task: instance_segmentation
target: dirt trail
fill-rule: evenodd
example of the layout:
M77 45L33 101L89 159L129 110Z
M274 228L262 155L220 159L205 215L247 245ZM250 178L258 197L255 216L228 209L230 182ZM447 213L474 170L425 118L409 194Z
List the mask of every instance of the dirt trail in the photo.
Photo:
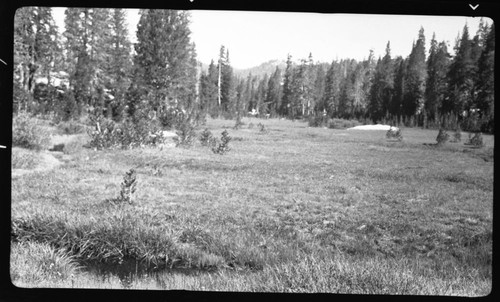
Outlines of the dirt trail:
M55 157L51 152L45 150L37 153L36 154L37 159L38 163L36 167L32 169L12 169L12 178L18 177L24 175L31 173L38 172L47 171L53 169L62 164L62 162Z
M38 152L32 150L32 155L36 158L37 164L35 168L29 169L12 169L12 178L18 177L24 175L31 173L37 172L48 171L53 169L63 164L63 162L57 158L59 154L62 155L62 152L53 152L46 150ZM66 144L74 140L78 139L78 135L52 135L51 138L51 142L50 149L55 145L63 143ZM15 149L12 150L15 152Z

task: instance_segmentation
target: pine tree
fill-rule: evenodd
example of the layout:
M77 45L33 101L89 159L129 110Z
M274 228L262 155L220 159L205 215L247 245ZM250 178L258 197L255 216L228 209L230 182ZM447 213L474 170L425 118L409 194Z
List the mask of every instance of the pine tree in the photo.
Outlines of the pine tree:
M260 79L257 87L257 91L256 96L257 96L256 101L256 109L257 107L259 113L262 114L268 113L269 110L267 104L264 102L266 102L267 94L268 87L267 87L269 79L268 75L264 73L264 78Z
M485 124L483 126L484 131L493 132L494 110L494 68L495 46L495 27L491 25L491 28L487 35L485 42L484 49L479 59L478 66L478 80L476 84L476 89L478 93L477 106L480 111L481 118L484 119Z
M207 114L209 114L214 117L218 115L218 70L213 60L212 60L208 68L207 73L202 75L200 79L200 101L203 107L203 111Z
M390 42L387 42L386 51L384 57L380 60L378 62L376 67L372 85L368 111L374 122L379 120L388 114L390 105L392 102L394 91L394 69L392 63L390 52Z
M401 57L396 58L395 66L394 89L394 93L392 102L391 109L394 115L398 116L398 124L401 124L401 119L404 113L404 108L403 110L404 102L404 98L406 94L406 86L405 79L407 78L406 73L407 71L408 59L404 59Z
M233 75L233 70L230 64L229 55L229 50L222 46L221 46L219 58L220 82L220 104L222 112L228 112L232 102L233 102L235 95L235 91Z
M68 8L65 12L65 30L64 35L66 39L66 61L70 75L70 87L73 91L80 113L84 106L90 106L96 109L100 113L104 112L105 102L106 86L110 84L109 73L110 49L112 32L110 25L111 22L109 9L95 8Z
M277 66L275 71L269 79L267 87L268 87L266 98L266 103L268 104L268 108L270 108L270 114L274 116L278 114L281 103L281 96L282 92L281 87L281 69Z
M435 34L434 33L431 43L431 47L429 51L429 56L427 62L427 71L428 73L426 82L425 99L425 109L428 115L429 120L435 123L439 122L439 117L443 110L446 109L445 95L446 91L446 76L449 65L449 60L450 56L448 53L446 44L444 41L438 44L435 38ZM444 103L445 107L442 107Z
M325 109L326 109L325 105L323 101L324 100L325 86L326 74L324 69L323 66L319 65L316 68L315 82L314 83L312 95L313 100L314 108L316 114L323 111Z
M452 110L456 115L460 116L465 109L470 106L470 101L472 97L472 92L474 84L473 77L475 67L472 58L472 52L471 41L469 38L468 27L466 24L463 30L462 37L457 42L455 46L455 56L452 61L447 75L448 79L448 97L451 103Z
M110 113L115 120L121 120L125 104L125 96L127 89L130 85L130 76L132 63L131 56L131 42L129 42L127 25L125 21L125 9L114 9L112 15L111 23L110 24L112 33L110 39L110 60L108 68L106 71L109 75L109 80L108 87L111 91L113 98L108 105L111 108Z
M58 40L58 32L52 14L51 8L41 7L22 7L16 13L14 27L14 100L18 104L14 108L19 110L22 103L26 109L27 101L33 97L35 86L35 79L38 77L45 77L48 81L47 85L51 85L51 72L53 71L57 56L60 51Z
M280 115L288 116L290 119L292 114L291 110L293 93L292 91L293 87L292 79L293 81L293 71L292 56L288 55L286 63L286 67L284 75L283 91L281 104L280 109Z
M405 115L408 117L423 113L425 115L423 111L426 74L425 41L424 30L422 27L419 32L417 41L414 44L411 52L409 56L408 61L405 83L404 107Z
M340 65L336 61L332 61L331 65L327 71L325 80L324 105L329 116L333 117L338 115L339 106L340 88Z
M194 98L196 86L196 74L193 70L196 66L193 62L194 50L193 45L190 41L189 18L189 13L185 11L145 9L140 11L140 18L137 33L137 42L135 46L133 81L137 91L132 103L138 104L145 100L147 108L163 113L174 107L185 108Z

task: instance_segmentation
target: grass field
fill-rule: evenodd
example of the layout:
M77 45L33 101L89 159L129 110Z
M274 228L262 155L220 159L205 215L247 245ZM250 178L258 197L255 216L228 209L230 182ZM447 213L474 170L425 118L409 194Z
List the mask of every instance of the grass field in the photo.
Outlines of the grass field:
M148 148L129 150L96 151L82 147L86 135L78 133L69 152L51 152L60 163L45 169L34 167L33 162L12 168L33 169L30 173L19 173L13 169L12 190L12 219L13 223L11 277L14 284L21 287L47 287L177 289L223 291L314 292L344 293L483 296L490 293L492 280L493 136L484 135L485 147L476 149L457 142L435 147L437 130L403 129L404 141L388 141L384 131L367 131L309 128L304 121L243 119L244 125L240 130L233 130L234 120L208 120L207 127L218 137L225 128L233 139L230 143L231 151L224 155L215 154L198 142L191 148ZM132 168L137 172L137 189L134 204L116 205L108 201L118 196L123 175ZM27 157L27 150L14 149L12 158ZM267 132L261 132L258 127L249 127L249 123L266 125ZM30 151L35 157L48 151Z

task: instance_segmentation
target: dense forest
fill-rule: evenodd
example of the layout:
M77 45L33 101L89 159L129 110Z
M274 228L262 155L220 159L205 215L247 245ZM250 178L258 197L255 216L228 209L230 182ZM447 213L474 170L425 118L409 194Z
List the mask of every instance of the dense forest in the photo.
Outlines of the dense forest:
M207 70L202 70L196 56L196 48L190 37L189 11L159 10L141 9L137 32L137 42L133 45L128 37L124 9L68 8L65 12L65 31L60 35L49 7L27 7L18 10L15 18L14 49L14 112L24 111L61 120L78 119L89 112L100 115L117 122L155 116L166 126L171 125L176 112L183 112L191 119L201 119L207 115L214 117L239 118L253 111L263 116L296 118L344 118L411 126L457 128L471 131L494 132L494 69L495 27L481 20L477 33L471 35L466 24L455 42L453 56L445 43L437 41L433 33L429 51L425 49L425 36L423 27L417 34L411 52L406 58L391 56L391 46L388 40L384 56L376 59L371 49L363 62L350 59L335 60L330 63L314 62L313 55L295 62L289 54L285 68L276 67L272 73L257 76L237 77L231 67L229 50L222 45L216 60L212 60Z

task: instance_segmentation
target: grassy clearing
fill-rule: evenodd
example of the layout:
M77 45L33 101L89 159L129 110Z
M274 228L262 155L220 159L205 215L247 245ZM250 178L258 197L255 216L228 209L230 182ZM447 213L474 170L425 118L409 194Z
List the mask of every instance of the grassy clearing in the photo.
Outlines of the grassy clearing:
M404 128L404 142L387 141L384 131L364 131L311 128L300 121L244 119L240 130L233 130L234 120L209 120L206 126L215 136L226 129L233 139L230 143L231 151L221 157L197 141L191 149L177 148L98 151L78 147L57 169L28 174L12 181L13 242L20 245L29 242L47 245L70 255L81 264L131 265L130 273L140 273L124 285L124 272L117 273L98 285L99 276L84 270L75 274L72 287L125 287L129 288L298 292L384 293L483 296L491 291L493 170L493 136L484 135L485 147L476 150L458 142L434 147L437 131ZM132 168L136 169L138 185L134 205L115 206L106 201L117 196L124 173ZM266 134L249 124L265 124ZM175 269L189 269L191 274L176 273ZM25 282L31 286L42 286L37 282ZM69 279L55 286L68 286Z

